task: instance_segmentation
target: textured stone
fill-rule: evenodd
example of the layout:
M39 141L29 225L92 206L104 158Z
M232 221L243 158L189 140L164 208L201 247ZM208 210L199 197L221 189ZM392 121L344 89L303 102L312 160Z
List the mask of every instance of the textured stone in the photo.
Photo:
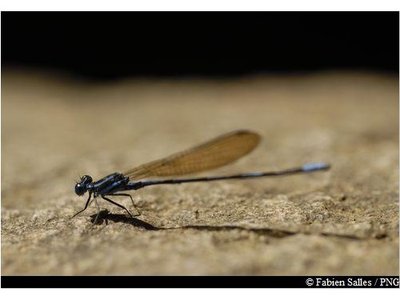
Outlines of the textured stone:
M4 70L2 78L2 274L67 275L237 275L399 275L398 221L398 78L381 75L354 73L324 73L305 76L244 78L233 80L127 80L119 82L84 83L52 74ZM96 179L115 171L121 171L184 149L226 132L242 128L255 130L265 138L260 146L251 154L232 165L208 174L225 174L246 171L276 170L296 166L311 161L324 161L333 164L329 172L278 178L150 187L131 193L142 214L137 220L129 220L119 208L99 200L103 212L100 225L90 223L96 211L94 206L73 220L69 218L84 205L85 200L74 194L73 187L80 174L90 174ZM130 199L118 199L130 209Z

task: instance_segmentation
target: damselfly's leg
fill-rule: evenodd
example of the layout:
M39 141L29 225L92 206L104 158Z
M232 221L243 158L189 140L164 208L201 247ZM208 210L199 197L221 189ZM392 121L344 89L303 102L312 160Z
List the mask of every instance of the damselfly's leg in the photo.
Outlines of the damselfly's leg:
M94 199L96 206L97 210L97 214L94 220L93 224L96 224L99 216L100 214L100 207L97 201L97 198L94 198Z
M130 194L122 193L118 193L116 194L109 194L109 196L125 196L130 197L130 199L132 203L133 207L134 206L134 202L132 196Z
M117 193L119 194L109 194L109 196L125 196L130 197L132 204L132 205L135 209L137 213L138 214L133 215L136 217L141 215L141 212L140 211L136 206L131 195L129 194L121 193Z
M123 206L120 204L115 202L108 198L103 195L101 197L105 200L125 210L129 215L129 216L133 218L132 214Z
M87 209L88 206L91 199L92 194L93 193L89 192L89 197L86 203L84 208L83 209L72 216L71 219L73 218Z

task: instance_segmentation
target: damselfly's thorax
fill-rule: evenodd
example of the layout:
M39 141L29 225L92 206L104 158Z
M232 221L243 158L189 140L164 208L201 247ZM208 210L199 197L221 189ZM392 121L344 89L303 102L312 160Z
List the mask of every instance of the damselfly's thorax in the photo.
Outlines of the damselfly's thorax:
M76 183L75 190L76 194L80 196L87 192L93 193L95 197L98 195L104 195L116 192L124 188L127 183L129 182L129 178L120 173L113 173L108 175L97 181L93 182L93 178L88 175L81 177L80 182Z

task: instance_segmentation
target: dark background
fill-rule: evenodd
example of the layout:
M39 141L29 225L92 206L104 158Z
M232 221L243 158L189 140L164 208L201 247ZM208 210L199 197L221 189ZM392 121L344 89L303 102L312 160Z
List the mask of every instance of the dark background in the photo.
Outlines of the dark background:
M233 76L258 73L285 72L307 72L326 69L365 70L394 73L398 73L399 41L398 12L310 12L306 13L288 12L84 12L2 12L2 66L27 66L61 70L89 79L111 79L129 76Z

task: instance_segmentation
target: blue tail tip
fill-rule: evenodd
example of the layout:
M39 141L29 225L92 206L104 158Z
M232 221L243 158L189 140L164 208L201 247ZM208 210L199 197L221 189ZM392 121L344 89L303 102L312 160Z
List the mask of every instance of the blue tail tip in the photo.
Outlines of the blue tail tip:
M309 163L305 164L302 166L302 170L305 172L310 172L320 170L326 170L330 168L330 165L326 163L318 162L312 162L314 163Z

